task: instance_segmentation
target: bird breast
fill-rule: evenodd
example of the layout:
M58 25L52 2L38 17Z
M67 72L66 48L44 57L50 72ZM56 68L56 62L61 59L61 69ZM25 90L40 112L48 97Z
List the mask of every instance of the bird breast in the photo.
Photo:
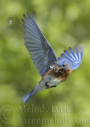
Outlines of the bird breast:
M66 70L62 69L60 71L56 72L52 70L52 69L47 72L46 72L44 76L45 76L49 75L54 77L56 79L63 81L67 79L71 72L71 68L70 68Z

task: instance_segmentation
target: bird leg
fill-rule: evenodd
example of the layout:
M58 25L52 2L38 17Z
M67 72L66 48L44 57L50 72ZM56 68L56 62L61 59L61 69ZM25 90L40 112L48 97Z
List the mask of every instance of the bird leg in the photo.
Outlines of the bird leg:
M45 82L46 89L48 89L50 87L48 82Z
M53 85L55 86L51 86L50 88L56 87L58 85Z
M45 82L46 89L56 87L58 85L50 86L48 82Z

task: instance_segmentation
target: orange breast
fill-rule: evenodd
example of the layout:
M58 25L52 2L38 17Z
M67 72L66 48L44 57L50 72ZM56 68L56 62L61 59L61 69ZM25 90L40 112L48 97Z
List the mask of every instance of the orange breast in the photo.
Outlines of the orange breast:
M65 81L67 79L71 72L71 69L66 69L68 70L65 70L63 74L59 77L61 80L61 81Z
M61 80L62 81L66 80L70 74L71 72L71 68L67 69L68 70L61 69L61 72L56 72L52 70L47 71L44 76L50 75L55 77L56 78Z

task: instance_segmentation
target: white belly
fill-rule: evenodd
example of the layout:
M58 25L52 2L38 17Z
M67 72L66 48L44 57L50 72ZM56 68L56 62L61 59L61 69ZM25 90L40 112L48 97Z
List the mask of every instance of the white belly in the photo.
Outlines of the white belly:
M53 85L58 85L61 81L55 78L51 79L51 81L49 83Z
M48 88L46 86L47 82L50 88L51 87L59 85L61 82L61 80L57 79L52 76L48 75L49 76L44 76L41 81L37 84L36 89L38 91L40 91Z
M48 75L49 76L44 77L43 83L46 84L44 83L48 82L50 86L54 86L60 84L61 82L61 80L57 79L52 76L52 77Z

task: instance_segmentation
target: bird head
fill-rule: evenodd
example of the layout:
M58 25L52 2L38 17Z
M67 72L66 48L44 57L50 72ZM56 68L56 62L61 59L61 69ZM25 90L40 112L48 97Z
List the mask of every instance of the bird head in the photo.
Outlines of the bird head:
M57 66L61 69L67 70L68 69L72 67L71 61L66 59L62 59L64 60L61 60L57 62Z

